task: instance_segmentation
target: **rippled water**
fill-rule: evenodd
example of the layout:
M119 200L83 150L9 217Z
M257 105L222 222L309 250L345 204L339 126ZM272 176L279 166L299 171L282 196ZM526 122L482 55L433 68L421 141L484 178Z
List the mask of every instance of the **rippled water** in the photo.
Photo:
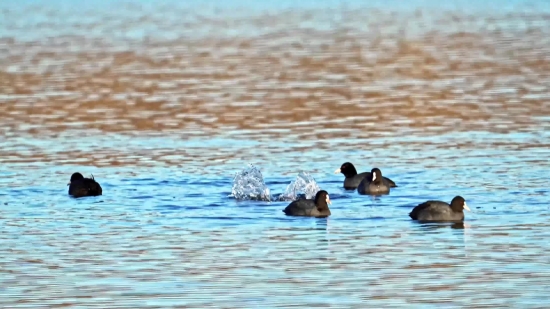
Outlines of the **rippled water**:
M548 160L550 153L550 10L544 1L471 2L454 1L443 4L427 1L375 3L339 2L247 6L237 1L221 4L213 2L108 2L96 0L89 2L1 2L0 13L0 308L76 307L87 308L193 308L324 307L356 308L393 307L476 307L547 308L550 289ZM332 199L332 216L325 219L285 217L282 211L288 202L237 201L230 197L233 177L249 163L259 166L272 195L279 196L301 171L309 172ZM411 222L407 214L413 206L428 199L450 200L459 193L471 206L464 225L434 224L423 225ZM361 173L376 166L399 185L387 196L373 198L342 190L343 176L331 173L346 161L352 161ZM66 184L74 171L94 175L103 187L104 196L79 199L68 198Z

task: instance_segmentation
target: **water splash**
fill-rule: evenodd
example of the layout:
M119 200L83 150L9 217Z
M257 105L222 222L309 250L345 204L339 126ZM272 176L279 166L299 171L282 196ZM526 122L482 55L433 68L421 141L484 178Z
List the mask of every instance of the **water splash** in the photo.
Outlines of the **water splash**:
M238 200L256 200L269 201L271 200L271 196L269 188L265 184L263 177L259 168L249 164L249 166L236 174L233 181L232 192L231 196L232 196Z
M297 175L296 179L291 182L287 187L284 193L280 194L277 200L284 201L292 201L297 199L303 197L307 199L311 199L315 197L316 193L320 190L320 188L311 174L302 171Z

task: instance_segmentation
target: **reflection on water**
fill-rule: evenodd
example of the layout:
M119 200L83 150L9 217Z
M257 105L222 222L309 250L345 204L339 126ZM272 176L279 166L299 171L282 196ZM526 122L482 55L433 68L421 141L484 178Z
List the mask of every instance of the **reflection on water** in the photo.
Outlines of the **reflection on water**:
M489 8L456 0L456 5L414 1L397 7L377 2L371 8L359 3L292 4L285 1L277 7L202 4L167 1L155 5L138 2L109 4L96 0L80 4L63 1L46 4L25 1L0 3L0 257L0 308L66 307L105 308L225 307L230 308L286 307L343 307L347 308L429 306L544 308L550 293L547 251L549 234L548 179L550 136L550 52L548 6L544 1L496 3ZM236 201L230 197L233 177L247 162L261 167L265 183L276 197L300 171L308 171L330 195L332 216L324 219L285 217L282 211L288 202ZM377 166L400 185L387 196L371 198L342 190L342 176L331 173L347 160L363 172ZM460 193L472 208L463 224L417 224L407 216L414 205L429 199L449 200ZM67 196L66 180L76 171L94 175L103 187L104 196L75 200Z

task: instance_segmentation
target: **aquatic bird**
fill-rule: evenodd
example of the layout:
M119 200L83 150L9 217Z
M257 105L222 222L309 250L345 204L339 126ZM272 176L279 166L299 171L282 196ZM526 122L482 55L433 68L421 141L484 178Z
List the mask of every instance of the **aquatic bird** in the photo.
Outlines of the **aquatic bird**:
M359 194L380 195L385 194L389 194L390 190L390 186L384 181L381 170L377 168L373 168L370 173L370 177L364 178L358 186L357 189Z
M80 173L77 172L72 174L70 181L67 185L69 186L68 194L76 198L88 196L95 196L102 195L102 189L99 183L95 181L95 180L92 174L91 178L86 178Z
M328 206L331 203L328 192L323 190L317 192L314 199L301 199L291 202L283 211L286 215L293 216L299 216L322 217L327 217L331 215L331 212Z
M355 190L364 178L370 178L372 173L366 172L358 174L356 169L352 163L347 162L343 164L342 163L341 167L333 172L336 174L340 173L344 174L345 178L343 186L346 190ZM392 187L397 187L397 185L390 179L386 177L383 177L383 180L387 186Z
M418 205L410 212L409 216L414 220L425 222L438 222L444 221L459 222L464 220L464 209L470 212L470 208L468 207L464 198L460 196L455 196L450 205L446 202L433 200L427 201Z

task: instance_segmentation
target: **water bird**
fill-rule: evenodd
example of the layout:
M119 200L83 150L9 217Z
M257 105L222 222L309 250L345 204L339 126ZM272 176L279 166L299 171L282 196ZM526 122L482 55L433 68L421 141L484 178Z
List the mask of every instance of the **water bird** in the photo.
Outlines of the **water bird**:
M321 190L316 193L315 199L301 199L291 202L283 211L286 215L293 216L325 217L331 216L331 212L327 204L331 204L330 198L328 192L324 190Z
M430 200L420 204L413 208L409 215L413 220L417 220L423 222L440 222L445 221L456 222L460 222L464 220L464 209L470 212L470 208L468 207L464 198L460 196L455 196L450 205L446 202L434 200Z
M359 194L378 195L389 194L390 190L390 186L384 181L381 170L378 168L373 168L370 173L370 177L364 178L358 186L357 189Z
M76 198L88 196L95 196L102 195L102 189L99 183L95 181L93 175L89 178L85 178L81 173L77 172L72 174L70 181L67 185L69 186L68 194Z
M358 174L356 169L352 163L347 162L342 164L340 168L335 170L334 174L342 173L345 177L344 181L343 186L346 190L355 190L364 178L371 178L371 172L365 172ZM390 179L386 177L383 177L383 180L387 186L392 187L397 187L397 185Z

